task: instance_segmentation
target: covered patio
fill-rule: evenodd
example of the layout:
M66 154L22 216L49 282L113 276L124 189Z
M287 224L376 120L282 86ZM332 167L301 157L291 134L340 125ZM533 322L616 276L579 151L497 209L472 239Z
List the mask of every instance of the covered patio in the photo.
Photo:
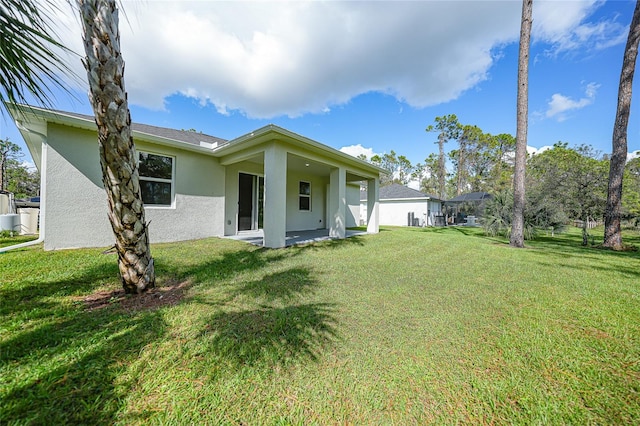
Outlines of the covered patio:
M379 193L379 175L383 170L371 164L274 125L269 125L231 141L217 150L220 165L225 166L225 210L224 235L238 239L258 241L265 247L274 248L285 247L303 241L313 241L317 238L348 238L346 227L357 227L359 214L353 211L360 208L359 189L362 182L367 182L368 199L366 207L367 217L367 233L377 233L379 229L378 211Z

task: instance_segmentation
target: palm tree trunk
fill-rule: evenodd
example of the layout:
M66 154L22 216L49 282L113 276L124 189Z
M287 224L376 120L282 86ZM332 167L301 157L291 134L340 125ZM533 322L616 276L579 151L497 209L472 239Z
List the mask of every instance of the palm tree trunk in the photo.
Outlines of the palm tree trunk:
M86 56L84 63L87 72L90 90L89 97L93 108L98 129L98 139L100 160L108 203L108 215L116 240L115 244L122 283L126 293L140 293L155 286L154 262L150 252L148 232L140 189L135 150L131 133L131 120L124 83L124 62L120 52L120 39L118 27L118 12L114 0L77 0L83 27L83 37Z
M621 231L621 207L624 169L627 157L627 132L632 94L632 86L638 50L638 45L640 38L640 2L637 1L625 49L619 86L617 110L613 132L608 188L607 202L605 214L605 226L603 246L616 250L621 250L623 246Z
M532 22L532 0L523 0L519 55L518 74L517 115L516 148L514 176L514 210L510 240L510 246L524 248L524 219L525 197L525 176L526 158L528 111L528 69L530 38Z

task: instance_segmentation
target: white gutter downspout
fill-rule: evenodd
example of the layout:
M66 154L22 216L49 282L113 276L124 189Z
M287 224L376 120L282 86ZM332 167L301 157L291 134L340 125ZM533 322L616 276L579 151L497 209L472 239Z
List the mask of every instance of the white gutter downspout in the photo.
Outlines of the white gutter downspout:
M46 139L45 135L32 131L29 132L35 133L42 138L42 147L40 173L41 178L40 187L40 216L39 237L35 240L10 246L0 248L0 254L1 254L10 250L36 245L44 242L45 234L45 221L46 191L44 182L46 178L46 169L47 147Z

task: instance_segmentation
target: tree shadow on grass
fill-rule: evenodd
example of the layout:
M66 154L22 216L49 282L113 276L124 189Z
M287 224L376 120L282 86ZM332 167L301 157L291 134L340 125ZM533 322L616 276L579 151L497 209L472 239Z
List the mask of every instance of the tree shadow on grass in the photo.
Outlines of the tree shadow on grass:
M549 262L549 256L559 257L566 260L562 265L554 264L555 267L559 266L567 268L600 271L605 272L622 273L631 277L640 277L640 271L634 266L640 258L640 254L636 251L615 251L603 249L596 246L582 246L582 239L580 235L568 234L564 234L556 237L542 236L529 244L535 249L530 252L540 257L539 264L551 267L553 262ZM579 261L574 264L571 259Z
M581 233L565 232L559 232L552 236L546 233L539 232L534 240L529 240L525 241L525 249L530 249L534 252L543 255L547 255L551 253L565 257L580 256L583 258L592 254L594 259L600 259L602 254L616 258L633 258L640 259L640 251L614 251L602 249L595 245L583 246ZM444 234L448 233L457 234L474 237L500 244L508 248L509 242L507 238L492 237L485 235L479 227L449 226L447 227L425 228L424 232L429 233ZM625 241L635 245L640 241L637 237L629 236L625 236ZM601 243L603 237L594 235L590 240L596 243Z
M459 233L469 236L483 237L480 227L467 227L456 225L450 225L448 226L431 226L427 227L419 228L420 232L429 233L441 234L450 233L452 234Z
M248 366L272 368L277 365L284 365L294 360L307 359L315 361L321 352L337 338L336 321L334 314L335 305L330 303L308 303L308 296L314 293L319 283L309 268L295 267L264 275L261 279L239 283L228 291L226 298L215 303L210 303L196 295L195 300L218 307L218 311L208 319L200 337L208 341L209 352L235 369Z
M39 283L29 282L0 289L2 299L1 318L12 323L9 334L4 334L0 342L0 423L59 424L112 424L123 414L128 394L139 377L129 375L128 367L140 356L141 350L166 337L168 332L162 309L125 311L119 301L102 309L93 309L77 297L109 284L119 288L115 259L109 257L103 264L83 268L80 262L68 266L76 269L71 277ZM157 272L162 281L180 284L186 282L203 289L224 284L227 299L218 304L200 334L218 359L225 360L229 366L260 366L268 368L302 358L316 359L337 335L332 304L310 303L303 298L313 293L318 284L310 268L297 267L264 275L262 279L245 282L228 279L246 271L256 271L302 253L296 250L284 251L242 249L220 251L210 259L201 254L188 262L175 264L158 257ZM190 301L198 301L197 293Z
M533 240L526 240L525 249L529 255L540 257L538 264L547 267L589 270L608 272L622 273L632 277L640 276L640 272L633 266L640 257L640 251L615 251L603 249L596 245L583 246L581 234L573 232L562 232L552 236L548 234L540 234ZM521 250L509 246L508 240L504 239L500 240L477 233L459 230L460 232L504 245L508 249ZM629 237L627 241L635 242L637 238ZM562 259L562 263L551 259L555 257ZM597 244L601 239L594 239Z
M165 262L162 257L156 257L156 274L166 276L175 281L189 280L192 285L214 285L222 281L246 271L255 271L297 255L296 251L278 251L262 248L257 248L247 245L246 249L224 251L219 254L212 254L210 259L194 264L178 264Z
M27 424L110 424L114 422L132 383L122 382L128 363L136 359L142 348L163 336L166 331L166 325L158 311L142 312L135 315L127 315L109 310L97 311L83 311L65 321L59 322L54 321L33 331L23 333L4 343L0 349L0 363L3 367L3 378L0 382L1 396L0 418L4 424L18 423Z
M607 253L616 256L635 257L640 259L640 254L637 250L619 251L604 249L598 245L602 243L603 235L595 235L590 233L589 240L590 244L586 246L582 245L582 236L578 233L563 232L554 236L546 235L539 235L531 244L536 247L547 249L561 249L578 252L588 250L594 250L603 253ZM633 244L637 244L639 239L625 236L624 241Z
M318 284L316 280L312 278L311 273L308 268L292 268L287 270L266 275L260 280L245 282L230 291L230 300L234 299L238 296L244 296L256 300L279 301L288 302L296 299L297 296L301 294L314 291L314 287Z
M209 341L208 345L215 354L236 368L248 366L255 367L272 367L276 365L286 365L291 361L306 357L315 361L322 350L336 338L335 319L333 313L334 308L333 304L317 303L310 304L288 305L284 307L265 306L254 309L217 313L210 318L205 329L200 337Z
M562 270L569 271L567 270L599 271L603 273L622 275L632 278L640 278L640 270L634 265L623 265L618 262L606 262L607 259L600 258L596 258L588 264L573 264L565 263L561 264L557 262L549 262L542 259L536 263L539 265L546 268L553 268L559 272L557 273L562 273Z
M452 230L467 236L485 237L484 236L480 231L479 228L475 227L453 226L447 227Z
M22 283L0 286L0 321L4 321L2 317L29 312L30 319L35 314L44 317L54 315L54 311L60 307L60 303L54 301L66 297L89 292L99 286L118 280L119 273L115 257L104 256L105 262L97 265L81 268L76 265L72 265L74 272L66 278L49 280L27 280Z

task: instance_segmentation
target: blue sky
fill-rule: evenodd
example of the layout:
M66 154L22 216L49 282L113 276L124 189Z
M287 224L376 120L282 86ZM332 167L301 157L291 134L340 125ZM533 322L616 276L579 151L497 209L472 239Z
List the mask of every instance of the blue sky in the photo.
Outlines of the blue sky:
M437 116L456 113L461 123L476 125L488 133L515 133L516 82L521 1L331 2L183 2L123 1L127 19L121 19L122 49L126 64L125 77L133 121L180 129L193 129L229 140L271 123L353 154L396 152L417 163L436 150L436 135L424 132ZM587 143L603 153L610 152L622 56L635 1L544 1L534 0L534 28L531 48L528 146L538 149L562 140L572 146ZM78 21L66 5L61 6L58 36L76 53L82 50ZM62 110L91 114L83 82L68 82L77 99L57 93L55 107ZM640 149L639 92L633 102L628 141L630 153ZM13 124L5 116L0 125L0 135L25 146ZM70 65L84 78L83 70L77 57L70 57Z

